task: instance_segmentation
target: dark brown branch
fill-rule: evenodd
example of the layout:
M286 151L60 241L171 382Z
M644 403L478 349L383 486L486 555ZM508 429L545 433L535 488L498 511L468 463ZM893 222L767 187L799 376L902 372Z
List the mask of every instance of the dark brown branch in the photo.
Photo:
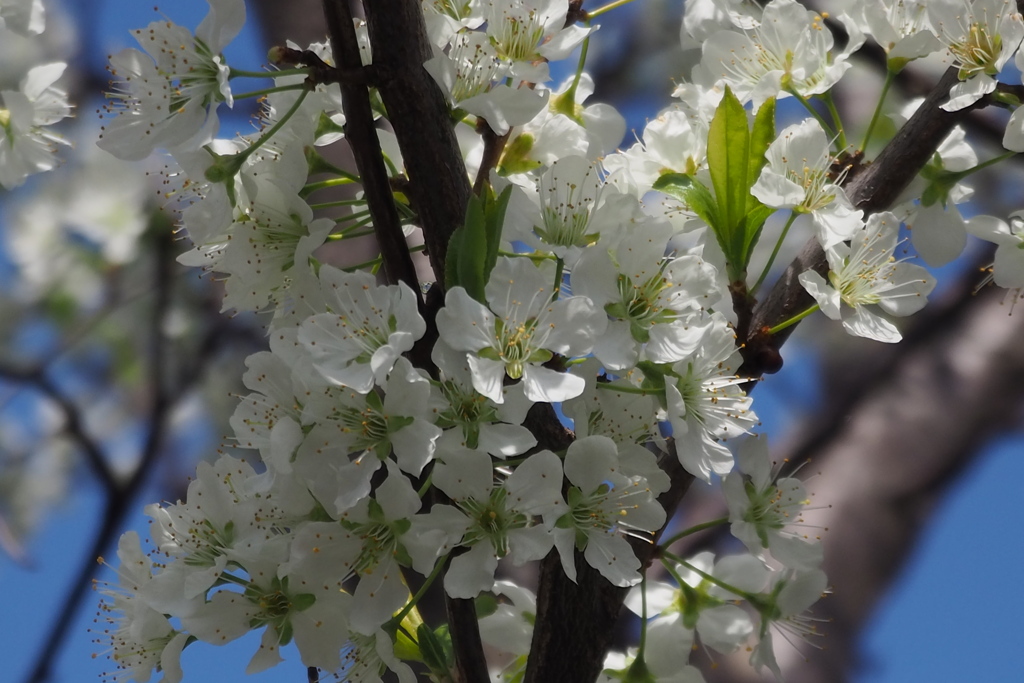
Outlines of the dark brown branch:
M374 0L364 3L375 67L379 69L381 79L378 89L400 146L411 185L413 203L417 209L427 251L437 282L443 284L447 246L453 231L463 224L470 193L470 187L463 159L457 143L448 105L442 92L422 65L433 56L426 34L421 3L417 0Z
M545 683L556 680L560 683L593 683L602 669L605 655L610 646L614 628L628 589L614 586L586 562L580 553L575 553L577 582L571 581L563 571L557 551L552 550L542 562L534 632L524 683ZM672 478L672 487L657 499L668 512L676 509L694 478L683 470L673 447L662 459L661 466ZM645 570L654 559L662 528L650 543L634 538L629 542Z
M391 285L404 281L419 297L420 287L395 204L374 123L374 118L367 89L364 85L343 82L339 84L342 94L343 110L346 118L345 131L358 170L372 220L377 241L381 251L386 279ZM353 19L347 0L324 0L323 6L336 66L345 71L360 70L362 66Z
M543 563L536 624L545 626L536 629L525 683L544 683L552 680L591 683L598 675L625 592L611 585L582 562L578 586L568 581L556 566L557 558L548 557ZM852 202L869 213L887 209L917 174L955 124L966 116L969 110L951 113L939 108L956 80L956 72L951 70L939 82L917 112L870 166L857 175L847 189ZM808 307L813 302L796 279L806 269L827 267L821 247L813 239L801 252L762 304L755 308L751 329L753 343L748 342L742 373L752 377L762 376L766 368L778 363L777 354L792 328L772 338L769 345L757 339L757 331L782 321ZM692 479L671 458L667 464L674 465L673 490L685 489ZM662 501L671 516L678 505L679 499ZM636 548L641 561L650 560L652 550L642 557L643 548ZM559 630L555 625L573 623L573 628ZM583 592L579 587L586 586L589 592Z
M489 680L488 668L481 639L474 600L453 598L446 595L446 605L451 636L457 667L457 683L470 683Z

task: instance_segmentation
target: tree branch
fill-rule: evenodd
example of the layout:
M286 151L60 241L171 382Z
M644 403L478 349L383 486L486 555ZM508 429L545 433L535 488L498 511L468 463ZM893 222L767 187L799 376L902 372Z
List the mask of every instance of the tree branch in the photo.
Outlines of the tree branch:
M86 595L97 567L96 559L102 555L122 529L130 506L159 456L174 397L168 387L164 374L166 347L164 332L164 317L170 306L172 281L171 270L174 260L172 231L170 224L157 226L155 252L153 317L150 322L149 359L149 384L152 388L151 400L147 416L148 432L139 457L139 461L129 480L107 492L101 525L88 554L83 558L67 596L24 683L43 683L50 679L52 666L57 660L56 656L65 641L68 630ZM186 385L178 388L180 394Z
M555 680L576 683L592 683L600 672L604 654L595 645L607 648L626 590L614 587L582 562L578 587L556 571L549 556L543 564L536 623L548 628L536 628L525 683L544 683ZM847 190L852 202L869 213L887 209L922 168L954 125L965 117L971 109L951 113L938 108L957 79L954 69L945 74L915 114L872 164L855 176ZM811 300L797 280L798 275L808 269L828 269L824 254L816 240L810 240L762 303L755 307L750 339L743 347L745 362L739 373L757 378L769 369L777 371L778 350L788 337L793 327L771 337L758 336L758 331L782 321L810 305ZM674 466L673 489L685 491L692 479L670 457L665 464ZM570 615L576 627L559 631L553 626ZM670 520L681 498L662 502ZM641 562L649 561L651 553L642 558L637 548ZM591 592L580 591L586 585Z
M368 92L365 85L341 81L342 103L346 119L345 134L351 148L365 194L375 233L382 255L385 274L389 283L405 282L419 298L420 287L395 204L376 129ZM324 0L323 6L336 66L343 71L357 70L362 68L352 13L347 0Z
M542 561L534 631L524 683L546 683L553 680L562 683L593 683L602 670L605 655L611 644L615 625L628 589L615 586L588 564L579 552L574 553L578 579L574 582L565 575L556 549ZM682 468L673 441L672 445L659 464L669 475L672 481L671 489L659 496L658 501L669 514L677 508L694 478ZM655 558L658 542L666 524L649 543L633 537L629 541L644 571Z
M426 247L437 283L443 286L447 246L453 231L463 224L470 193L470 187L464 162L458 146L448 105L441 91L422 65L434 55L427 39L421 3L417 0L374 0L364 3L375 66L379 69L381 79L378 89L400 146L411 185L412 199L418 213Z

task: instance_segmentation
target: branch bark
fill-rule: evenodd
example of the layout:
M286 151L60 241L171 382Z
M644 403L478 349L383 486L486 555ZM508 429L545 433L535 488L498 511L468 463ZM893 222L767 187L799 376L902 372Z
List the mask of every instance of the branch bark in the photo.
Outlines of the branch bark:
M576 683L591 683L598 675L604 652L597 654L591 643L608 644L626 592L604 581L597 581L585 598L552 571L550 580L542 574L536 623L547 628L536 630L525 683L543 683L554 680ZM919 172L951 129L973 109L950 113L938 108L957 79L955 71L951 70L944 75L911 119L871 165L855 176L847 190L852 202L870 214L888 208ZM753 378L777 369L772 360L795 326L767 339L756 339L759 330L773 325L808 307L812 301L798 281L798 275L808 269L827 269L824 253L813 239L803 249L761 304L755 308L751 329L754 339L748 341L742 374ZM574 627L561 633L553 633L559 616L571 615ZM669 520L679 503L665 505ZM673 478L674 489L679 483L680 467ZM546 588L548 579L557 590ZM642 562L650 559L650 554L641 558Z
M421 3L417 0L373 0L364 4L367 18L374 65L383 74L378 89L399 143L410 182L411 198L423 231L426 248L437 283L443 286L447 245L454 230L463 224L470 193L470 186L445 97L422 65L434 55L426 35Z
M352 83L340 83L343 108L346 119L345 130L360 176L381 254L388 283L405 282L419 297L420 289L413 262L402 229L401 223L391 190L388 173L384 163L380 143L377 136L367 88L363 85ZM361 69L362 65L352 13L347 0L325 0L323 7L336 66L349 70Z
M834 592L813 608L815 617L831 620L824 627L826 649L812 652L780 647L779 662L791 683L844 683L856 671L859 636L878 603L912 554L922 529L956 477L973 463L981 445L992 435L1012 423L1024 401L1024 318L1009 313L1001 292L991 288L974 297L969 283L964 283L960 299L910 332L906 342L893 349L893 357L867 377L853 402L834 408L835 420L812 417L814 424L828 425L774 456L797 464L813 459L814 478L810 486L816 498L830 503L829 507L805 513L807 524L824 531L825 570ZM712 683L751 683L764 680L749 669L747 652L721 659L707 677Z

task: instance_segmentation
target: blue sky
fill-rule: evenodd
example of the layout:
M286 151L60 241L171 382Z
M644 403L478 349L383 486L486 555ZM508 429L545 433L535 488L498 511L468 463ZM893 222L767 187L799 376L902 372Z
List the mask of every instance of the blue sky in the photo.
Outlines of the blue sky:
M1019 437L995 442L973 468L951 491L919 545L909 566L881 607L864 638L864 669L858 683L994 681L1019 680L1016 652L1020 615L1024 610L1024 595L1017 587L1024 561L1022 487L1024 480L1024 448ZM101 504L94 488L82 485L47 521L29 545L34 567L26 570L0 557L0 582L14 589L5 596L3 613L9 617L0 646L5 669L0 681L21 682L63 598L71 576L90 544ZM261 681L303 681L302 670L293 652L288 664L256 677L243 677L244 664L257 645L252 636L220 649L198 644L185 653L186 682ZM150 3L119 1L79 3L78 8L90 10L104 53L132 45L127 29L144 26L156 18ZM91 659L95 650L87 630L92 625L95 609L90 606L79 615L67 644L55 666L53 683L96 681L109 666L105 658ZM228 52L230 62L252 66L262 63L265 49L258 45L252 24ZM195 27L207 9L203 0L178 0L162 9L178 23ZM789 377L788 386L801 386L813 397L814 376L804 368ZM756 400L769 428L786 420L785 415L770 416L760 407L772 393L770 378ZM146 535L141 506L154 497L151 493L136 502L133 526Z

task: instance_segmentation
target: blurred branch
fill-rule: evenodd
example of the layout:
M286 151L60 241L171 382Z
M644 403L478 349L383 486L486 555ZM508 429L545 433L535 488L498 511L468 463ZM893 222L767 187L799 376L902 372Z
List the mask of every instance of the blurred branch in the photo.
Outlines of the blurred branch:
M23 384L33 387L55 404L60 410L64 418L64 432L81 450L87 464L96 477L107 496L116 495L119 485L99 446L86 432L82 420L80 408L55 385L47 375L48 362L31 369L20 369L0 361L0 377L16 383Z
M938 314L927 317L878 369L866 375L846 401L830 409L831 419L812 418L817 428L775 459L786 458L795 464L813 460L815 498L830 503L828 507L805 513L807 526L824 529L825 569L834 593L814 607L814 617L832 620L821 629L827 634L827 649L807 653L785 648L779 652L779 662L791 683L840 683L849 679L856 667L859 638L866 621L915 548L922 529L952 482L973 462L984 442L1015 419L1024 401L1024 317L1010 315L1001 291L990 288L974 297L969 277L964 279L958 296ZM744 683L763 680L750 671L745 652L718 662L718 669L707 673L709 681Z
M171 269L174 262L173 237L170 225L158 225L153 235L156 241L153 286L154 295L148 349L150 404L146 419L148 430L136 467L128 481L118 482L111 478L112 485L105 487L106 498L101 523L88 553L79 566L65 600L26 679L26 683L42 683L50 679L52 664L57 661L57 654L64 643L68 630L86 595L96 568L96 561L121 532L129 508L160 454L160 448L175 398L187 389L188 384L180 385L174 393L169 389L163 371L166 361L166 341L163 331L164 318L170 306L173 281ZM70 424L81 424L80 409L70 406L73 417L68 419ZM106 461L97 445L92 455L106 466ZM161 213L154 220L165 221ZM200 377L197 373L191 376L192 381Z

